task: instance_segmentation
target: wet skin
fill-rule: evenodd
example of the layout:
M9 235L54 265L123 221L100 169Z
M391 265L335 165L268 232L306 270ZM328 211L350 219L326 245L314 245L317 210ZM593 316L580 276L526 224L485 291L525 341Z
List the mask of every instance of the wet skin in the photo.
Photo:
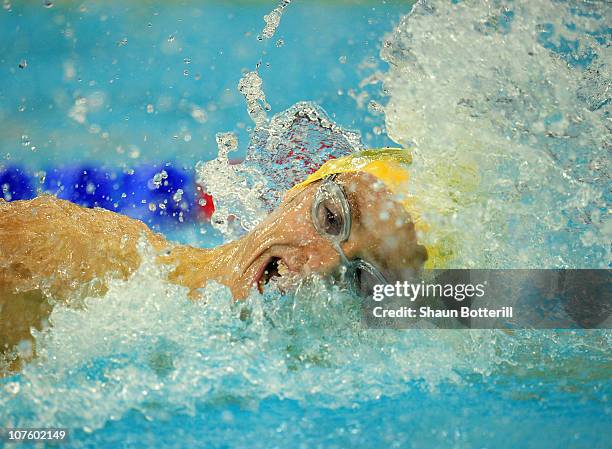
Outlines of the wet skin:
M269 263L276 258L282 274L293 282L312 274L329 275L336 271L340 264L340 256L330 241L318 233L312 223L310 212L314 194L318 186L318 181L298 192L289 192L279 207L245 237L212 250L203 250L184 247L174 249L171 255L159 258L164 261L178 260L178 266L170 276L171 281L187 286L193 291L212 279L228 286L236 299L243 299L257 287L262 288L261 282ZM401 278L404 270L419 270L427 257L426 249L417 243L414 226L409 216L377 179L366 173L340 174L337 179L347 194L351 207L352 225L349 239L340 245L349 260L358 257L366 260L378 268L389 281ZM198 256L194 251L207 252L206 257Z
M239 298L248 295L251 285L258 280L264 268L272 257L280 259L279 263L285 265L290 276L298 279L313 274L329 275L336 271L342 261L332 242L318 233L312 223L310 212L315 192L321 182L315 182L299 192L290 192L276 211L271 214L247 236L239 242L241 274L232 278L230 282L234 295ZM349 260L359 257L368 261L378 268L389 280L399 278L405 269L419 269L427 257L425 248L417 243L414 225L403 208L394 201L393 197L376 178L364 173L338 175L337 180L347 194L351 208L352 224L349 239L340 246Z
M203 287L210 279L226 285L238 301L257 290L262 291L274 273L281 285L287 290L300 279L312 274L329 275L337 271L341 258L331 242L317 232L312 223L310 212L314 194L320 182L316 182L297 192L289 191L280 206L245 237L210 250L173 244L147 228L142 222L103 209L86 209L69 202L49 196L42 196L30 201L0 202L0 352L6 352L22 340L31 340L30 327L41 328L51 309L47 298L66 302L78 297L104 294L108 278L127 279L140 265L141 257L136 244L144 236L155 250L157 262L174 267L168 276L168 281L187 287L192 298L199 298L198 288ZM352 223L350 237L340 245L349 260L358 257L366 260L378 268L390 282L402 277L402 271L420 269L427 257L425 248L417 243L414 225L405 211L377 179L366 173L339 174L337 181L344 189L351 207ZM19 367L16 360L11 369Z

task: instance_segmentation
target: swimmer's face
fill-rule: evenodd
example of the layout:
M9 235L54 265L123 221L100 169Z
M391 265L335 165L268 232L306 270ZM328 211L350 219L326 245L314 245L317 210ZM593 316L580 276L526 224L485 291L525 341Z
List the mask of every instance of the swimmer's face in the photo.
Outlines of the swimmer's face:
M261 293L272 280L282 289L287 290L299 280L313 274L327 276L336 273L341 265L341 257L331 241L316 230L311 217L311 208L316 192L322 181L318 181L297 192L289 192L279 207L251 232L240 241L241 253L236 278L231 282L234 295L240 299L246 296L255 286ZM414 225L409 215L378 179L365 172L339 174L335 180L343 189L350 205L351 221L350 236L340 246L349 260L359 258L368 262L379 270L390 283L400 279L405 270L419 270L427 257L426 249L417 243Z

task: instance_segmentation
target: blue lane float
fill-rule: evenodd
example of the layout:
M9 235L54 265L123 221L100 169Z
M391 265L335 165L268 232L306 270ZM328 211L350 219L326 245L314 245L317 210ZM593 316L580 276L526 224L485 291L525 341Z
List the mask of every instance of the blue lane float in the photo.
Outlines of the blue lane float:
M17 166L0 167L0 196L8 201L30 199L39 194L46 193L68 200L85 207L98 207L122 213L141 220L148 224L185 223L197 216L196 191L193 173L181 168L178 168L169 163L127 169L99 167L91 165L77 165L51 168L34 173Z
M15 200L31 199L36 196L36 190L29 174L20 167L18 166L11 166L4 168L0 167L0 197L1 197L8 201Z

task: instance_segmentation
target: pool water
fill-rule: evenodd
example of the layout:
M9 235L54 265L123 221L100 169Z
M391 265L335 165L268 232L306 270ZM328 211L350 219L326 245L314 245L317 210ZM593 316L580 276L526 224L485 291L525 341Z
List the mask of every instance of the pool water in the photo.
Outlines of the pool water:
M236 236L234 231L211 223L199 200L196 180L212 188L218 212L235 213L247 226L257 222L269 206L243 202L236 182L225 185L210 167L232 179L251 176L255 168L271 188L285 188L265 158L280 155L287 148L270 137L283 126L286 108L299 107L334 125L323 129L289 128L319 158L318 141L334 141L332 152L367 146L402 145L414 153L412 187L435 230L425 238L455 241L458 255L450 264L465 267L610 267L609 172L610 4L571 2L419 2L410 15L412 2L293 2L286 7L273 38L260 40L265 16L278 4L265 2L95 3L38 4L5 1L0 16L0 136L3 195L16 199L47 190L87 206L100 206L138 217L175 240L208 247ZM50 317L51 328L35 334L40 356L19 374L0 380L0 427L69 427L72 435L64 447L534 447L610 447L611 337L609 330L370 330L362 328L358 300L320 281L287 296L272 290L235 304L226 288L211 283L202 290L207 302L192 303L185 289L165 282L163 269L150 262L152 250L143 244L144 265L127 281L113 281L103 298L87 298L79 309L57 304ZM257 68L264 87L248 84L256 100L247 108L237 85ZM216 133L238 148L228 158L248 161L237 165L217 158ZM160 214L159 203L173 205Z

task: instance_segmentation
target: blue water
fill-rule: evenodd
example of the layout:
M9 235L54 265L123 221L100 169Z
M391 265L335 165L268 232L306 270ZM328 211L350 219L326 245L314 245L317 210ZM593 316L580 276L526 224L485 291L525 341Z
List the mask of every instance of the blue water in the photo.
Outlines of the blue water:
M122 421L108 425L102 430L107 447L136 447L169 446L226 448L233 447L268 448L272 447L295 448L356 448L495 447L550 448L572 447L609 448L609 406L584 400L579 396L538 391L537 381L523 386L523 397L502 390L505 382L499 378L499 386L485 386L478 384L458 391L456 386L440 386L436 392L421 389L416 384L410 393L391 398L384 396L377 400L355 404L349 408L330 409L274 399L262 401L251 409L234 404L200 408L195 416L176 416L155 424L145 423L138 414L129 414ZM84 447L99 447L100 435L92 436L80 431L74 436L84 443ZM568 410L569 400L579 401Z
M72 439L61 447L195 447L370 448L375 447L544 448L563 447L608 448L612 439L610 396L612 392L609 331L476 332L366 331L351 323L356 311L335 296L294 304L287 298L267 297L249 306L254 320L240 321L226 291L211 290L214 308L191 303L182 290L167 285L145 270L129 281L117 284L105 298L90 298L85 311L58 307L53 316L54 329L38 338L48 360L0 383L0 425L68 426ZM320 105L341 127L360 131L367 146L394 144L386 134L384 116L367 107L369 99L382 99L381 84L358 86L369 74L389 68L379 55L384 37L410 9L410 2L360 2L356 4L296 1L287 8L274 39L260 42L263 17L276 2L148 2L62 3L46 9L41 2L12 2L0 11L0 185L9 183L13 199L46 190L87 206L101 206L140 218L174 239L208 247L221 241L196 212L194 163L216 156L215 132L236 131L243 156L252 124L236 87L244 69L252 70L261 59L260 73L272 114L301 101L310 99ZM188 206L182 223L175 216L150 212L144 201L170 199L181 188ZM149 187L151 177L166 168L170 184L160 190ZM74 102L87 97L89 108L82 117ZM362 104L349 95L349 90L370 93ZM584 264L606 267L603 257ZM96 184L95 195L87 191L88 183Z
M365 142L371 146L389 145L391 141L374 127L383 127L383 116L371 113L348 95L352 89L358 91L362 79L383 64L378 56L381 36L409 10L409 4L393 3L382 5L367 2L350 6L292 5L293 14L286 16L274 38L263 42L257 39L264 23L262 17L273 8L274 2L230 5L219 2L138 5L114 1L101 5L58 4L49 9L36 2L14 2L0 14L0 118L3 124L0 134L0 185L8 185L9 199L27 199L41 190L89 207L99 206L138 218L157 229L171 230L198 219L193 170L195 163L216 156L215 133L233 130L241 140L237 159L244 155L251 123L237 86L244 70L253 70L258 63L272 112L280 112L298 101L311 100L324 107L341 126L361 131ZM188 206L179 224L177 211L151 212L141 200L169 201L180 187ZM80 97L101 102L87 112L81 124L69 115ZM147 188L146 180L168 166L170 186L160 189ZM367 86L362 90L371 91L375 98L380 88ZM192 117L192 107L197 107L203 116ZM86 192L89 181L96 186L95 192Z
M11 153L11 160L37 167L74 160L131 165L135 162L128 156L131 146L139 147L138 161L148 163L169 161L192 168L195 162L216 156L215 132L232 131L239 133L242 149L246 148L250 121L237 85L244 69L252 70L261 59L261 74L272 111L280 112L298 101L313 100L330 112L340 125L361 130L368 145L381 146L390 142L385 136L372 134L372 128L384 120L356 107L355 101L348 95L372 69L358 66L369 61L383 65L378 56L381 35L389 30L409 8L410 4L366 2L354 5L294 4L272 40L261 42L256 39L264 24L262 17L275 6L275 2L236 3L214 2L191 2L151 3L146 6L115 1L102 4L86 3L82 13L78 3L58 4L48 10L36 2L12 2L11 12L4 10L0 16L0 116L4 122L0 142L3 153ZM67 115L77 96L86 97L95 92L103 93L105 103L97 110L87 115L87 124L81 125ZM190 104L196 104L206 112L206 122L200 123L190 115ZM37 148L36 152L23 150L20 138L24 133ZM74 77L66 77L66 63L74 68ZM90 132L90 124L98 125L101 129L93 136ZM147 104L154 105L154 113L147 113ZM20 70L19 62L26 60L28 66ZM184 141L185 134L191 134L191 141ZM106 130L108 139L100 137ZM124 155L116 150L121 145ZM285 43L277 47L279 38Z

